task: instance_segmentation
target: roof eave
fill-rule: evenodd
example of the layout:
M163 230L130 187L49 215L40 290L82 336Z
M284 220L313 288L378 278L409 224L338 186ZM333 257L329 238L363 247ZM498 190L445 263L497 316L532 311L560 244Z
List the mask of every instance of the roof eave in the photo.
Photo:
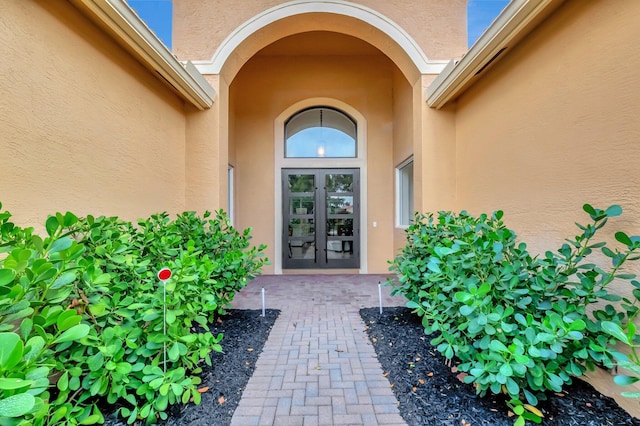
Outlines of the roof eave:
M542 20L565 0L512 0L471 47L462 58L451 60L443 70L426 90L427 106L439 109L449 102L454 100L468 88L488 66L496 62L505 50L514 46Z
M170 86L182 98L201 110L211 108L215 98L215 91L205 79L190 62L181 63L163 43L138 16L124 0L69 0L74 4L92 20L108 31L115 41L131 53L144 65Z

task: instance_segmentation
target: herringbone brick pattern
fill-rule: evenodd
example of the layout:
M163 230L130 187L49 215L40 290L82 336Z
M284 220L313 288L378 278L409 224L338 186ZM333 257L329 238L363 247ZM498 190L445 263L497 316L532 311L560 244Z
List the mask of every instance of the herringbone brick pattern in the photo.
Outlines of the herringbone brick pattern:
M286 275L258 277L237 295L233 305L238 309L261 309L261 288L265 289L266 307L281 310L257 363L256 369L243 394L232 420L232 426L268 425L294 425L298 426L317 425L406 425L398 411L397 403L365 332L365 327L359 315L359 308L379 306L378 283L386 281L385 275ZM389 288L382 286L383 306L397 306L405 304L402 299L389 297Z

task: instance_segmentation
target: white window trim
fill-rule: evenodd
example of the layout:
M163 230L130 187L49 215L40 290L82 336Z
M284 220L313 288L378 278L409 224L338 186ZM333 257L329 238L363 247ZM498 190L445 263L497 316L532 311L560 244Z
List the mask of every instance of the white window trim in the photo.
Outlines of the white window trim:
M227 210L228 208L227 214L229 221L232 226L234 225L234 206L235 202L234 191L234 167L229 164L228 167L228 201Z
M403 173L401 170L410 164L414 163L413 155L408 158L396 166L395 171L396 183L395 194L396 192L395 200L395 204L396 228L404 229L408 228L411 224L405 224L401 223L402 210L401 206L403 199L402 201L403 190L401 182ZM415 196L412 192L411 197ZM412 191L414 187L412 184ZM411 218L413 214L411 211ZM412 183L413 181L413 175L412 177Z

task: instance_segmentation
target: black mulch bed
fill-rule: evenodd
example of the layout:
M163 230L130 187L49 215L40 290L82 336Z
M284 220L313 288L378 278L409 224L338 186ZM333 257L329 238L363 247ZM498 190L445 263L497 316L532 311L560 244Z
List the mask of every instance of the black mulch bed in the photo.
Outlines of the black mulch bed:
M445 360L430 343L431 338L425 335L419 318L407 308L384 308L382 316L377 308L367 308L360 311L378 358L398 400L401 415L410 426L425 425L481 425L502 426L513 425L514 418L508 418L508 410L501 399L487 395L484 399L477 396L473 387L461 382L451 368L445 365ZM561 397L552 393L547 401L541 401L538 407L545 415L542 425L572 426L640 425L640 420L632 417L612 399L602 395L590 385L578 379L574 379L574 383L563 391Z
M213 334L223 333L224 337L221 343L224 352L211 354L212 367L205 365L201 374L202 382L199 387L209 387L202 395L201 405L191 403L186 405L178 404L171 406L167 412L169 416L168 421L160 423L169 426L221 426L231 424L231 419L249 379L255 370L255 365L272 327L280 312L279 310L267 309L263 318L261 310L229 310L225 316L221 317L221 321L210 326ZM105 416L105 425L120 426L127 424L113 415Z

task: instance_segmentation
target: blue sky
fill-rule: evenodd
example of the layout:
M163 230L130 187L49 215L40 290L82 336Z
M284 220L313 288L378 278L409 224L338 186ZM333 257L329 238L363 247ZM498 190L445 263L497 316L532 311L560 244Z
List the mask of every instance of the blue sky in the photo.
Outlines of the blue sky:
M498 15L509 2L509 0L469 0L467 11L468 21L468 47L470 47Z
M146 21L149 26L164 43L171 49L172 43L172 31L171 27L172 5L172 0L129 0L130 6L136 10L140 17ZM508 4L509 0L469 0L468 5L468 46L470 47L490 24L505 6Z

